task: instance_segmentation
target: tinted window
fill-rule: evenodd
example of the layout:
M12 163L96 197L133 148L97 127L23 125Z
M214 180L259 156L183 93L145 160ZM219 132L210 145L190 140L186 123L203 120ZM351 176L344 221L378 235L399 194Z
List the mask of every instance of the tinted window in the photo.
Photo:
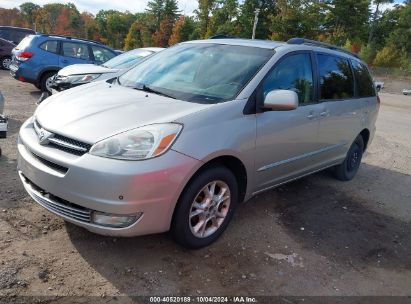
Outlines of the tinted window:
M363 64L357 61L352 61L352 65L354 70L355 79L356 77L357 90L359 97L369 97L374 96L376 95L373 81L366 66Z
M294 90L298 95L300 104L309 103L313 101L313 79L311 59L310 54L295 54L287 57L278 64L270 73L263 83L264 96L274 90Z
M49 41L42 43L40 46L40 48L44 50L49 52L56 53L58 52L58 42L56 41Z
M4 38L3 39L11 41L10 34L10 32L4 29L0 29L0 38Z
M31 34L34 34L34 31L24 30L20 29L4 28L0 28L0 38L2 38L11 41L15 44L19 44L25 37Z
M88 47L86 44L67 42L63 42L63 54L64 56L76 58L80 59L89 60L89 52Z
M344 99L354 97L354 89L352 72L348 60L346 59L330 55L317 54L320 82L320 89L321 87L320 98L323 100Z
M96 61L102 63L107 61L116 56L115 55L115 54L108 50L104 48L92 45L92 50L95 60Z

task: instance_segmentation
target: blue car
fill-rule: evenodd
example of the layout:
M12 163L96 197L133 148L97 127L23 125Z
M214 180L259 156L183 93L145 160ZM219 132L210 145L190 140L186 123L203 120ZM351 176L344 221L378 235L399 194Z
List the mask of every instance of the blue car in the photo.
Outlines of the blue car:
M75 38L60 36L39 34L27 36L12 50L12 61L9 67L11 75L17 80L34 84L38 88L45 92L51 92L52 81L57 72L61 69L69 65L76 64L101 64L118 55L115 51L97 42Z

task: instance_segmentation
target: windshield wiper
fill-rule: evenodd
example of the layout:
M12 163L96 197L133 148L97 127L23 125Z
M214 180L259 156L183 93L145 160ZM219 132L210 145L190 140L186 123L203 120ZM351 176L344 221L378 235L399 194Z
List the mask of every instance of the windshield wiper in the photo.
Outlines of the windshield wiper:
M142 86L138 86L133 89L135 89L140 90L151 93L159 95L170 98L175 99L176 99L175 97L165 93L152 88L153 87L148 86L144 84Z

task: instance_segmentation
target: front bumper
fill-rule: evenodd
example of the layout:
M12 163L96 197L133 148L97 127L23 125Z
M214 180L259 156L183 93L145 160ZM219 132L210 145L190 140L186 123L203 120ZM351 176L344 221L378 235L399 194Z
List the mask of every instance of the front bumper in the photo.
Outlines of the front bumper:
M74 84L63 82L58 82L54 81L51 87L52 89L52 94L55 94L62 91L79 86L87 83L75 84Z
M198 160L192 158L172 150L157 158L141 161L122 161L103 158L94 156L87 153L81 156L77 156L51 147L43 146L38 143L37 135L34 131L32 122L29 120L21 127L18 144L18 163L19 173L25 188L35 201L52 212L75 224L99 234L117 236L132 236L163 232L169 230L175 205L181 192L188 180L201 164ZM87 213L95 211L123 215L143 214L136 223L124 228L114 228L93 224L87 217Z

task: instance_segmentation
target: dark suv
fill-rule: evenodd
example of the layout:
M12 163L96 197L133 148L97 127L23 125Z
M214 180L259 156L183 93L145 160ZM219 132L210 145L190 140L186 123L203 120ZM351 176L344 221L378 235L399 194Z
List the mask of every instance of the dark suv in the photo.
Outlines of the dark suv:
M43 91L51 92L50 86L55 75L60 69L73 64L83 64L90 63L101 64L118 55L115 51L97 42L75 38L40 34L41 35L31 35L23 39L12 51L12 62L10 66L10 72L13 77L21 81L31 83Z
M3 69L9 69L9 66L11 62L11 54L12 50L15 46L12 42L4 39L0 38L0 68Z
M16 45L20 43L25 37L29 35L36 34L35 30L30 29L17 27L7 26L0 26L0 38L13 42Z

